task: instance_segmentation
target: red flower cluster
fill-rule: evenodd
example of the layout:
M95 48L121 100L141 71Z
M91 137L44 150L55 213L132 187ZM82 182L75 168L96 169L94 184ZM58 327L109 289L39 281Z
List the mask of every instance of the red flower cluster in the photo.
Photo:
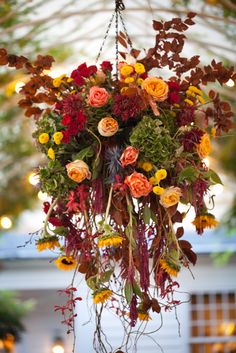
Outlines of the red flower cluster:
M97 67L94 65L87 67L86 63L82 63L84 64L79 65L77 69L72 71L71 76L76 84L80 86L82 86L85 82L85 78L87 78L97 72Z
M169 90L168 97L168 102L171 104L178 104L180 101L179 90L180 92L180 87L179 83L170 81L166 83L168 83Z
M184 150L188 152L192 152L195 146L200 143L201 137L202 137L204 133L202 130L195 128L190 131L186 132L183 136L182 142L183 144Z
M118 94L114 96L114 97L112 109L113 114L118 117L121 117L123 121L127 121L130 118L136 118L138 114L139 114L141 109L140 102L140 97L137 95L126 95Z

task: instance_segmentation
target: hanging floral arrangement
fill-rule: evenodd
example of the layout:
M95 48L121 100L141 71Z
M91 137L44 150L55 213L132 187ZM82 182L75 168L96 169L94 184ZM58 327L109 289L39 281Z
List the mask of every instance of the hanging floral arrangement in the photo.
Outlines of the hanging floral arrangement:
M210 65L202 66L198 56L186 58L181 55L185 39L184 33L193 23L194 13L189 13L186 19L175 18L168 22L154 21L152 26L156 32L156 43L142 58L139 50L131 49L132 60L128 62L125 53L120 53L123 58L115 65L107 60L98 65L81 64L69 75L63 75L55 79L47 75L54 59L50 56L39 56L33 64L25 57L8 54L5 49L0 49L0 64L26 70L31 76L20 92L24 97L18 103L25 111L25 116L34 118L36 126L33 136L39 149L47 158L47 163L39 167L40 189L51 197L51 202L44 202L45 221L44 226L36 240L37 251L48 249L57 251L58 256L54 263L60 270L72 270L83 274L96 306L112 303L117 314L133 328L137 322L153 319L163 310L174 308L179 302L174 299L174 293L178 285L177 279L181 268L196 264L197 257L188 241L183 240L184 228L181 224L186 215L177 210L180 202L189 205L195 212L195 217L192 221L198 234L202 234L206 228L213 228L219 223L205 205L205 197L210 197L209 186L221 182L216 173L205 164L204 160L212 151L212 139L226 133L233 127L232 118L233 114L228 103L220 100L219 93L206 88L208 83L217 82L222 85L230 79L235 80L236 76L232 67L226 68L213 60ZM76 300L73 296L76 289L72 286L66 290L69 301L67 325L73 326L73 310ZM127 36L120 32L118 40L127 48ZM171 72L167 78L161 77L163 68L168 68Z

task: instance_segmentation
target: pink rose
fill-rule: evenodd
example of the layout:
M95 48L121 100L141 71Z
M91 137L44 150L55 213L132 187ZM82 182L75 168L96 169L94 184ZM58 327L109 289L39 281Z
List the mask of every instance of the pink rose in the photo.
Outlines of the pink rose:
M135 163L138 157L139 151L135 148L131 146L128 146L123 152L120 158L120 161L123 168L128 165L131 164Z
M105 88L102 88L97 86L93 86L92 88L91 86L88 96L88 104L93 107L97 107L98 108L104 106L108 101L108 100L110 97L109 93L107 92Z

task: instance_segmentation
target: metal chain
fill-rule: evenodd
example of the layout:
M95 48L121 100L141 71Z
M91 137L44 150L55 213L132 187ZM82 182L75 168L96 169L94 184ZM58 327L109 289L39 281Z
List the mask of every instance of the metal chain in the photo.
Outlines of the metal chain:
M130 45L131 50L133 50L132 42L127 30L127 28L126 28L124 20L121 13L119 13L121 22L124 30L124 32L128 40L128 44Z
M118 41L119 29L119 18L120 18L124 31L125 34L128 40L128 43L133 51L132 42L129 36L125 25L124 20L121 14L121 11L125 10L125 6L122 0L115 0L115 10L113 13L107 28L102 44L100 48L96 59L96 63L97 63L99 59L110 30L112 24L115 16L115 50L116 70L115 74L117 81L118 79L118 65L119 59L118 61L119 55Z
M112 15L112 16L108 25L107 29L105 33L105 35L103 39L103 41L99 50L98 54L96 58L96 63L97 63L99 59L104 46L105 42L107 38L112 24L114 19L114 17L116 13L116 10Z

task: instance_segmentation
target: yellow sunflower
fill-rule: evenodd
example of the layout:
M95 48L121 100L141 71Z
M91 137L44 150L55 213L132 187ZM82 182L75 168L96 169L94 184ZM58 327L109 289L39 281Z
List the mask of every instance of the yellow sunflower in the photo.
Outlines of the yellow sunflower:
M148 312L140 310L138 310L138 319L142 321L147 321L151 320L151 318L148 313Z
M55 236L48 236L37 240L36 243L36 247L38 252L40 252L47 249L52 250L53 250L60 247L60 244L57 237Z
M165 258L160 260L160 264L161 268L167 272L170 276L177 276L180 270L180 265L176 263L175 263L169 259Z
M194 225L195 225L197 230L201 232L206 228L212 228L216 227L219 223L212 214L208 213L206 214L200 215L196 217L192 223Z
M123 240L123 236L122 238L119 234L111 234L109 235L103 235L99 237L98 238L98 247L104 247L113 246L117 247L121 245Z
M103 303L111 297L112 293L112 291L108 289L103 289L105 288L101 289L93 293L93 302L96 304Z
M73 257L71 256L62 256L60 257L54 261L54 262L59 269L61 270L65 270L65 271L74 269L76 267L77 263Z

